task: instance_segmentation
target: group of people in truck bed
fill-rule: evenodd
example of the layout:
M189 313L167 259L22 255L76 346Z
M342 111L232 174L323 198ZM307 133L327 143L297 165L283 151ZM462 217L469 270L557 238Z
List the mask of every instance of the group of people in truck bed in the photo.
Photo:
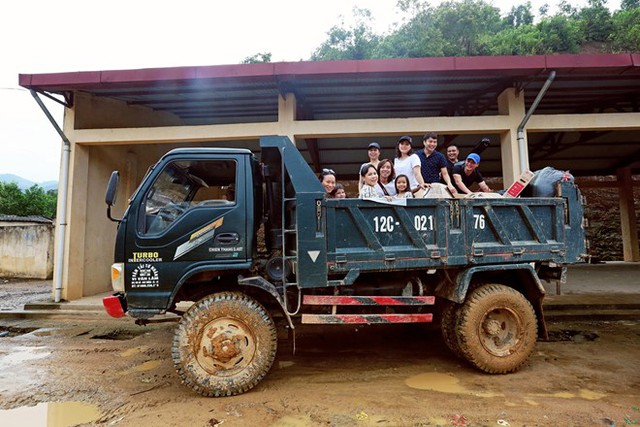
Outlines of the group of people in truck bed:
M458 160L459 151L456 145L448 145L446 157L436 150L439 136L433 132L427 132L423 138L423 148L414 151L411 136L401 136L396 145L396 151L394 160L386 158L380 159L381 147L377 142L371 142L368 146L369 161L361 165L359 172L359 192L358 197L363 199L382 198L390 201L394 199L410 198L437 187L446 188L446 192L452 196L472 193L470 188L475 182L483 193L492 191L487 185L478 169L480 162L480 154L470 153L463 162ZM335 171L331 169L323 169L319 176L328 198L347 198L344 186L336 181Z

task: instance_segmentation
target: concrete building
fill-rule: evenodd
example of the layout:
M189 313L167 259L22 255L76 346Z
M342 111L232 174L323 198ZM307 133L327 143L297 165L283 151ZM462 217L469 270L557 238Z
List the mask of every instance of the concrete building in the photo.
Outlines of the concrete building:
M61 99L65 106L64 133L70 149L66 212L68 226L64 234L64 255L60 273L62 299L73 299L109 290L109 268L112 258L115 225L106 218L103 194L111 170L118 169L123 177L115 213L124 211L127 197L132 193L150 165L171 148L183 146L246 147L259 154L258 138L263 135L288 135L317 172L327 165L335 169L340 179L354 179L359 165L366 160L365 146L373 139L381 144L383 157L392 157L399 135L412 135L416 149L421 147L422 134L428 130L444 134L444 145L455 143L463 154L485 136L493 141L482 157L482 173L488 176L502 176L505 183L512 183L525 168L536 170L549 165L577 175L617 175L621 202L625 260L640 260L633 202L633 174L640 171L640 55L619 54L615 55L561 55L517 57L469 57L278 63L20 75L20 85L39 94Z

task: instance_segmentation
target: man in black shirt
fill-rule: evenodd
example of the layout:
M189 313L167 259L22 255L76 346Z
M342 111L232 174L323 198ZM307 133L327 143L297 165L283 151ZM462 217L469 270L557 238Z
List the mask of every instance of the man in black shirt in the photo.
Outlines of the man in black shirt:
M493 191L486 185L482 176L477 168L478 168L480 161L480 156L476 153L470 153L464 162L459 162L455 164L452 171L453 175L453 182L459 193L466 194L473 193L469 188L473 183L477 183L482 192L489 192Z
M452 180L453 180L452 170L454 165L459 161L458 157L459 155L459 151L458 147L454 144L447 146L446 153L446 161L447 159L446 165L448 173Z

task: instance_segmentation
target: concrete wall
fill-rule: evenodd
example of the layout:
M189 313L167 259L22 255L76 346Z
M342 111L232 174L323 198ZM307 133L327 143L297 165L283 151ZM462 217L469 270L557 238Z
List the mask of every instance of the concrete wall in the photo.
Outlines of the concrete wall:
M53 225L47 224L21 223L12 223L0 222L0 277L9 277L51 279L53 271L54 229Z

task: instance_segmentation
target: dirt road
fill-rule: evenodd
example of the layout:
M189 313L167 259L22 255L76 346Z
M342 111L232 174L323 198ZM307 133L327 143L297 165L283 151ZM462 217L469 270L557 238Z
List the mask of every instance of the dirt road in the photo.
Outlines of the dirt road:
M272 371L255 389L243 395L226 398L202 398L181 385L171 363L170 346L174 325L166 324L138 327L129 320L101 319L51 321L1 321L0 330L0 361L0 425L7 426L17 419L21 427L44 402L81 402L92 405L58 412L91 415L72 422L61 416L58 426L82 422L93 425L142 426L403 426L606 426L640 422L640 322L550 323L552 340L539 342L532 357L522 370L514 374L493 376L480 373L463 362L452 357L443 344L438 330L403 326L383 326L359 328L334 327L314 329L299 337L295 357L282 345ZM54 417L55 408L49 407L49 417Z

